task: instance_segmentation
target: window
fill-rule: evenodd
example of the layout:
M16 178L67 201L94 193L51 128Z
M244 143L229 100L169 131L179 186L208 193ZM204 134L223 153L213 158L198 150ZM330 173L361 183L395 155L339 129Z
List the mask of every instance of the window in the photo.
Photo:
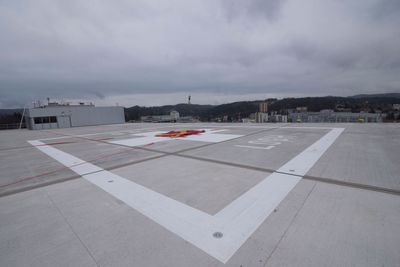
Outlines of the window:
M37 124L41 124L42 122L42 118L40 117L35 117L34 119L34 123Z
M36 124L53 123L57 123L57 118L56 116L52 116L50 117L35 117L34 119L34 123Z

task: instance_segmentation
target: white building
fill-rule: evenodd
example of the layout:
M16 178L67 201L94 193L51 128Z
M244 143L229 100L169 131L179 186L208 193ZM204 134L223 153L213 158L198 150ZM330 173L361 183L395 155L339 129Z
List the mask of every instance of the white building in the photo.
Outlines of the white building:
M32 130L60 128L65 128L81 126L100 125L108 124L125 123L124 108L119 106L111 107L96 107L93 105L52 105L50 106L36 107L27 110L25 116L27 127Z
M180 116L179 112L172 110L169 115L158 115L142 116L141 119L142 122L176 122L179 120Z

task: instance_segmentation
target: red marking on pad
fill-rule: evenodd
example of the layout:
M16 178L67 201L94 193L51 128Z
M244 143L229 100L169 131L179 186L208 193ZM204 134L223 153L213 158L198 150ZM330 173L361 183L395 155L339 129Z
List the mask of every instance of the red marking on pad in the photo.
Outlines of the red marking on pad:
M101 139L89 139L87 140L96 141L104 141L114 139L112 138L103 138Z
M192 135L198 135L205 132L205 130L199 130L201 131L195 130L184 130L182 131L170 131L166 133L157 134L156 137L168 137L173 138L184 137Z
M58 145L63 144L76 143L74 142L57 142L55 143L51 143L39 145L35 145L34 147L41 146L47 146Z

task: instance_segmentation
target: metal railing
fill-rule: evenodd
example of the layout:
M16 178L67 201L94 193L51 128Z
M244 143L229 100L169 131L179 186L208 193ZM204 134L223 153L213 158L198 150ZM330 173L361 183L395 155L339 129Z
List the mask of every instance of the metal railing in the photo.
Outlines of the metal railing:
M0 130L15 129L19 129L20 127L20 123L9 123L7 124L0 124ZM26 128L26 124L24 123L22 123L21 128Z

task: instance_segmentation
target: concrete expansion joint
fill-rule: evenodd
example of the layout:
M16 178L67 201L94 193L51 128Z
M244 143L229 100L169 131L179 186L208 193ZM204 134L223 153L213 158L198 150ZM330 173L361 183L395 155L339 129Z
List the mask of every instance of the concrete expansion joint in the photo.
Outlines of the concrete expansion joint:
M263 267L265 267L270 259L277 249L287 234L288 231L294 223L298 215L305 205L311 194L314 190L316 186L317 183L315 183L305 198L300 207L296 212L290 222L281 236L279 240L276 244L271 252L266 259L264 264ZM276 212L277 208L273 211Z
M84 248L90 257L96 265L96 266L100 267L99 263L97 261L94 256L91 252L88 247L83 241L80 237L76 232L73 227L69 222L68 220L61 210L54 201L48 193L46 191L46 195L47 197L60 215L68 226L68 227L76 238Z

